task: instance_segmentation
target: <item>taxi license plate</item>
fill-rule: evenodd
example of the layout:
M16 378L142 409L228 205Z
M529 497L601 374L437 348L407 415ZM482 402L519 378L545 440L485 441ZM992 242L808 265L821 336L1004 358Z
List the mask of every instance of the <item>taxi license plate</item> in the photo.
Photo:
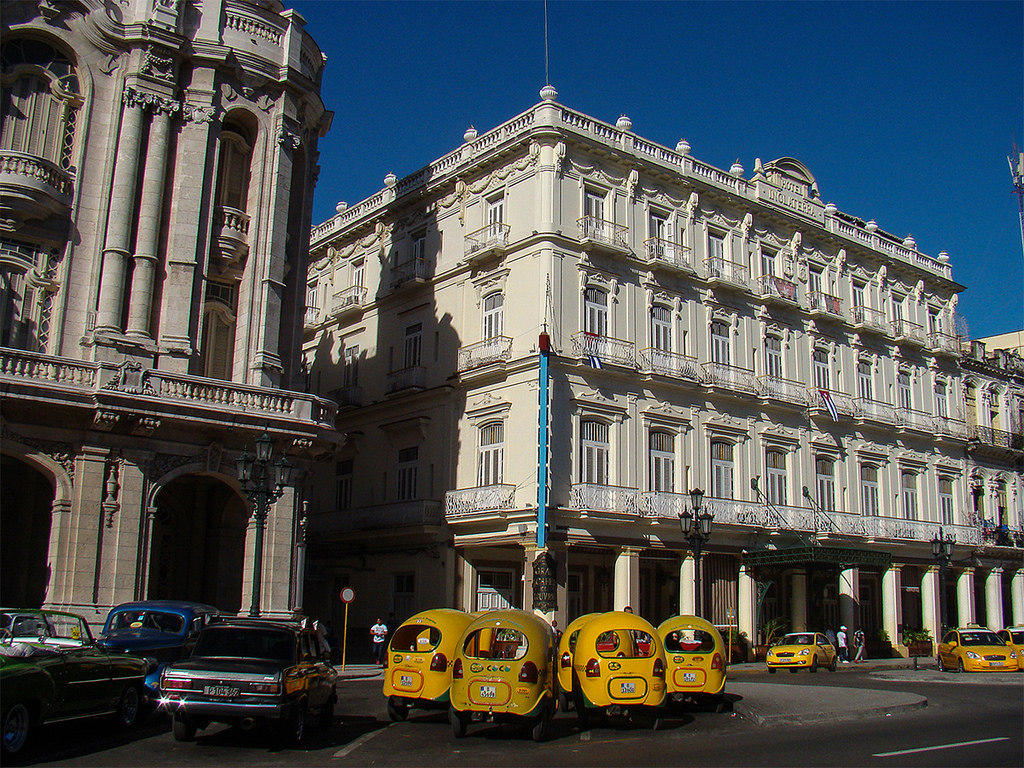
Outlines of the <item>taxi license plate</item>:
M411 688L413 685L413 680L412 676L408 675L400 675L400 686L406 688Z
M992 661L994 662L990 662L990 666L997 667L1001 667L1005 665L1002 661Z
M479 694L481 698L493 699L497 697L497 691L496 686L490 685L481 685L479 688Z
M686 683L696 683L696 673L692 672L684 672L683 677L683 681Z
M204 695L221 698L232 698L239 695L240 689L236 687L219 685L208 685L203 688Z
M631 681L632 682L620 682L620 694L636 694L636 683Z

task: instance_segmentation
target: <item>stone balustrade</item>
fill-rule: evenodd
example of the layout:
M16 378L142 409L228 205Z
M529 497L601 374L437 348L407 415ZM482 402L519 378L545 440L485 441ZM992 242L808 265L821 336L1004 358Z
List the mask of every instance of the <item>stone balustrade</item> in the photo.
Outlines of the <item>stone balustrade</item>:
M444 512L446 519L453 519L479 512L488 511L509 510L514 508L516 486L506 484L499 484L463 489L453 490L446 493L444 499Z

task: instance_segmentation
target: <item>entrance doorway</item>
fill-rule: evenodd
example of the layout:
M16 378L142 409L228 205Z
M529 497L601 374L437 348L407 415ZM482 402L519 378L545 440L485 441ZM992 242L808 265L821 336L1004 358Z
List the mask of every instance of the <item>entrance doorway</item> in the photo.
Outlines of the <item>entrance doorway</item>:
M0 476L5 480L0 486L0 604L7 606L30 607L41 607L45 601L50 578L48 559L51 525L51 511L54 499L54 490L48 479L31 465L12 456L4 455L0 460Z

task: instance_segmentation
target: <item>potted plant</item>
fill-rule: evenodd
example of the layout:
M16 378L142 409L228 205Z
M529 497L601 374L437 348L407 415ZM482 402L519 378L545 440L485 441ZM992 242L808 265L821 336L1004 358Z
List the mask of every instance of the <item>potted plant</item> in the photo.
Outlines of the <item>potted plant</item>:
M928 629L921 629L919 630L905 630L903 636L903 643L908 649L908 656L913 657L926 657L932 655L932 638Z
M880 629L877 635L877 639L873 638L866 639L866 653L869 658L889 658L893 655L889 633L884 629Z
M762 661L767 655L767 650L777 639L782 634L787 622L784 617L778 616L765 622L761 628L761 635L764 643L754 646L754 661Z

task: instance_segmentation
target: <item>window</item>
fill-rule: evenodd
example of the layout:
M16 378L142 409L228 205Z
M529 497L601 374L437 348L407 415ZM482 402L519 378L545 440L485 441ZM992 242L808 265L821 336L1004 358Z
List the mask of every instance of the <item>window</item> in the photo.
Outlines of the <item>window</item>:
M823 289L823 270L819 267L811 267L809 271L808 290L811 293L820 293Z
M765 338L765 374L771 377L781 379L783 375L782 364L782 341L777 337L769 336Z
M609 476L609 428L607 424L591 420L586 420L581 423L580 460L580 481L585 484L602 485L607 485Z
M774 505L786 505L788 500L787 491L786 462L785 452L779 450L767 450L766 455L766 470L768 491L767 492L769 502Z
M487 200L487 213L488 235L492 237L501 237L504 232L503 224L504 222L504 196Z
M652 210L649 215L649 237L661 241L665 241L669 239L668 232L669 223L666 216L662 213L658 212ZM663 243L658 244L663 246Z
M605 193L589 189L585 191L584 211L584 215L600 222L605 221Z
M513 607L513 571L503 569L501 570L478 570L477 575L476 610L482 611L511 608Z
M354 463L352 459L347 459L336 462L336 510L347 510L352 508L353 468Z
M422 323L417 323L407 327L405 333L403 367L407 369L420 366L422 358Z
M858 361L857 370L858 394L861 399L868 400L873 400L872 374L871 363L865 360Z
M656 306L651 308L651 335L653 348L660 351L668 352L672 351L672 325L671 312L668 308L660 306Z
M834 461L828 457L817 457L815 462L816 472L816 480L817 502L820 508L827 512L835 511Z
M712 260L723 261L725 256L725 236L717 233L709 233L708 248L708 258Z
M395 617L396 623L403 621L415 612L415 573L393 573L393 595L392 612Z
M347 388L358 386L358 371L360 347L356 345L345 347L343 355L344 362L342 369L342 387Z
M854 307L867 307L866 296L866 284L855 281L852 284L852 302Z
M761 254L761 271L763 276L774 276L775 274L777 254L773 251L762 249Z
M945 478L940 478L939 482L940 522L944 525L953 525L955 517L954 512L953 484L952 480Z
M317 281L307 284L306 299L306 319L307 323L316 321L319 315L320 306L318 285Z
M490 339L501 336L503 332L503 312L504 298L502 293L493 293L485 298L483 304L483 339Z
M902 471L901 482L904 518L908 520L918 520L918 506L917 475L914 471Z
M608 320L607 313L607 294L598 288L588 287L585 292L584 306L585 305L584 331L590 334L603 337L607 335Z
M1007 492L1005 480L999 479L995 483L997 513L995 521L998 526L1008 525L1007 512Z
M880 501L878 470L875 466L868 464L861 464L861 493L862 515L867 516L878 516L880 512L879 499Z
M904 410L912 410L912 396L911 377L909 372L905 371L900 371L898 375L897 385L898 407Z
M723 321L714 321L711 325L711 351L712 362L729 365L730 363L729 325Z
M365 263L361 261L352 265L352 274L351 285L354 287L363 287L365 283Z
M977 399L976 390L973 384L967 383L964 390L965 406L965 416L968 424L977 425Z
M936 415L941 418L948 418L948 404L947 387L946 383L941 381L936 383L935 388L935 393Z
M251 164L252 144L245 130L239 125L226 122L220 133L220 150L217 183L217 201L219 205L245 212L247 208L247 199Z
M893 292L891 301L892 317L893 321L897 322L903 319L903 305L905 297Z
M650 472L650 489L655 492L674 492L675 460L674 438L672 434L662 431L652 431L649 436Z
M820 390L830 390L830 378L829 355L828 350L820 347L816 347L813 352L813 372L814 386Z
M418 447L401 448L398 453L397 480L397 500L402 501L413 500L417 498L418 473Z
M204 309L204 321L202 346L200 354L200 364L203 376L224 380L230 380L233 372L233 363L236 321L236 288L233 284L209 281Z
M715 498L732 499L734 491L734 477L733 444L723 441L712 441L711 446L711 455L712 481L711 496Z
M478 486L484 487L494 485L500 485L503 481L503 454L504 426L500 421L481 426L479 434L478 481Z

